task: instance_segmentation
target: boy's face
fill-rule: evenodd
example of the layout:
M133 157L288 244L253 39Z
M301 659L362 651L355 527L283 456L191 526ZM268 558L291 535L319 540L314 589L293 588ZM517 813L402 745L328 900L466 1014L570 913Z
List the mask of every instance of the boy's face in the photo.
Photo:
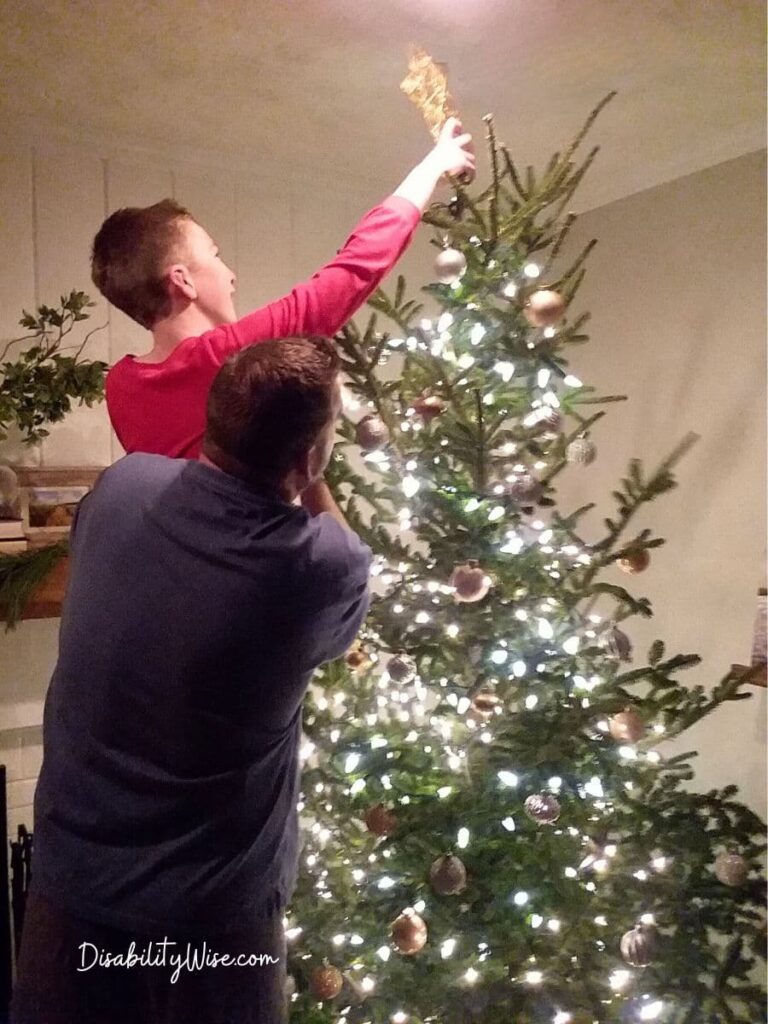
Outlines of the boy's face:
M237 277L223 261L218 247L205 230L193 220L185 219L180 224L184 240L179 262L183 261L196 295L195 301L197 306L210 320L213 326L237 320L233 299Z

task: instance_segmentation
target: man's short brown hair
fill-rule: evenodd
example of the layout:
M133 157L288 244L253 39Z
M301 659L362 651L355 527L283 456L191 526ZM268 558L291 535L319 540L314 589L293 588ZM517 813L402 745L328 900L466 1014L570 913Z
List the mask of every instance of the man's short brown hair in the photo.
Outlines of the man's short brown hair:
M222 469L260 482L274 484L282 480L304 453L310 450L332 415L336 382L340 368L340 360L333 342L325 338L291 338L255 343L235 354L220 369L209 392L203 452Z
M170 301L165 280L165 270L176 249L183 244L182 221L193 219L185 208L171 199L164 199L154 205L142 208L132 207L119 209L107 218L94 239L91 265L93 282L106 299L148 330L169 311Z

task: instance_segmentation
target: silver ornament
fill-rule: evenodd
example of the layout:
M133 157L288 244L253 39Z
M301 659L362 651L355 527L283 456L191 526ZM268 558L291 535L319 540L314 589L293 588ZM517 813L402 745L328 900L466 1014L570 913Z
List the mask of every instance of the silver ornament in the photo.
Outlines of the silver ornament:
M748 864L744 857L737 853L724 851L716 857L714 865L714 872L719 882L732 887L742 886L747 880L749 869Z
M595 460L597 453L597 449L594 443L587 438L576 438L567 446L566 453L567 461L572 464L585 465L589 465Z
M388 663L387 670L390 677L394 682L402 684L409 683L416 675L417 667L413 659L404 654L399 654L392 658Z
M466 270L466 259L461 251L451 248L443 248L436 258L434 267L437 280L443 284L451 285L457 282Z
M537 434L546 435L551 435L556 434L561 430L563 419L561 413L556 409L550 406L543 406L534 410L525 420L525 426L535 430Z
M525 800L524 807L525 813L533 820L541 824L553 824L559 817L561 812L561 808L558 800L553 796L549 794L532 794Z
M453 855L447 854L436 859L430 867L430 883L437 893L443 895L454 895L463 891L466 887L467 877L466 869L461 859Z
M623 959L631 965L641 967L647 966L652 962L656 949L656 929L650 925L640 924L624 934L620 941L620 951Z
M632 654L632 643L626 633L616 627L611 627L604 637L603 641L605 648L615 657L622 661L630 661Z
M507 481L505 484L506 493L516 502L521 505L532 505L536 503L542 495L543 489L539 481L534 478L531 474L524 472Z
M356 424L356 442L365 451L371 451L379 448L388 443L390 436L388 428L380 417L373 415L367 415Z

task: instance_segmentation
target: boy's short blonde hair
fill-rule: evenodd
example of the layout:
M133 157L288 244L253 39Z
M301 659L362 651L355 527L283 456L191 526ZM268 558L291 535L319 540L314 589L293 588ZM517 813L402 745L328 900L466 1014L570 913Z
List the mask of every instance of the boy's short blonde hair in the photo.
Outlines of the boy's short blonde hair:
M169 311L170 300L165 279L166 268L184 241L181 226L183 221L193 219L187 210L172 199L164 199L153 205L142 208L132 207L119 209L107 218L94 239L91 257L92 281L107 300L148 330Z

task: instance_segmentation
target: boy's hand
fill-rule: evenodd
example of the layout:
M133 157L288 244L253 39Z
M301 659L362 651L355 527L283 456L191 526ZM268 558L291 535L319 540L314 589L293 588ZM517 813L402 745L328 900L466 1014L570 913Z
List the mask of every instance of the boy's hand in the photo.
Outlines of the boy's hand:
M475 176L475 155L471 143L471 135L463 132L461 122L453 116L447 120L434 147L427 155L406 177L393 194L406 199L423 212L426 207L439 181L446 174L457 177L464 183L469 183Z
M430 155L441 174L447 174L457 177L462 177L468 182L474 178L476 163L476 159L472 143L472 135L463 132L461 122L455 117L450 117L444 124L434 148Z

